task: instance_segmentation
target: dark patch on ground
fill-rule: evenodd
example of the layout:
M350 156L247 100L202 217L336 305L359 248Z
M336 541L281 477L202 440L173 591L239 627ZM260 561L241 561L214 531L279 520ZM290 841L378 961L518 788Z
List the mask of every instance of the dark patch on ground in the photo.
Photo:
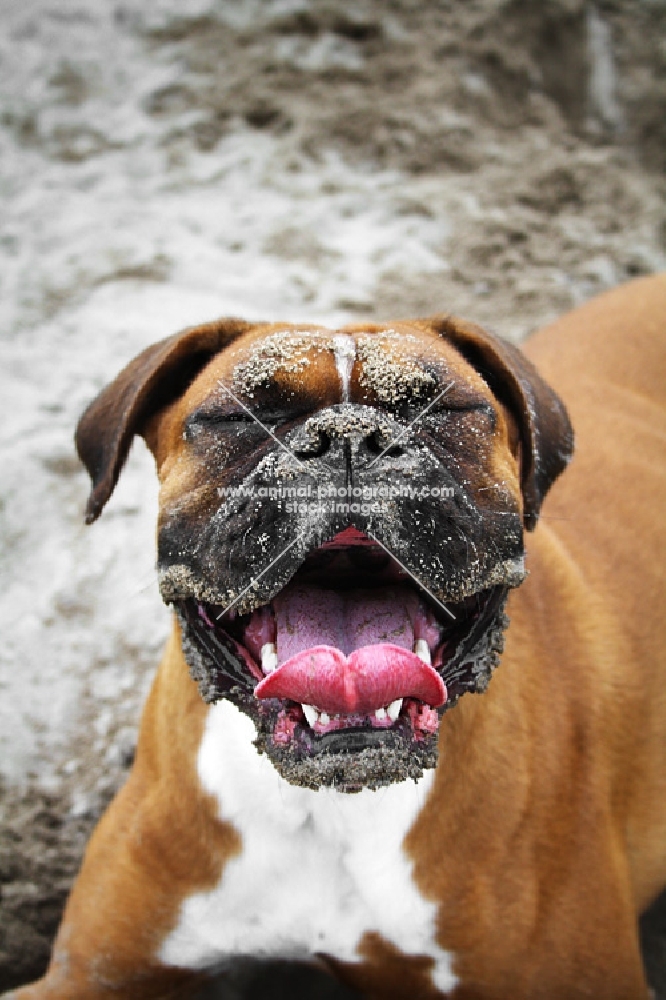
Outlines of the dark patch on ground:
M69 796L50 794L34 787L22 792L4 789L0 803L0 991L20 985L39 977L45 970L49 958L51 945L74 875L78 868L87 840L98 817L98 813L72 817Z
M640 923L640 935L642 951L648 980L655 993L655 1000L664 1000L666 996L666 889L642 917Z

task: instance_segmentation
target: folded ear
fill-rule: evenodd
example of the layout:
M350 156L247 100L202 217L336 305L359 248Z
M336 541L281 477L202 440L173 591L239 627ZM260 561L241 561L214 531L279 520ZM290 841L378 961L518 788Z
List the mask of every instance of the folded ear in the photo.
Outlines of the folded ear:
M87 408L78 422L75 438L78 453L92 480L92 489L87 504L85 518L87 525L96 520L114 489L127 456L135 433L139 433L153 414L183 393L196 375L214 355L253 325L237 319L224 319L187 329L147 348L125 367L111 384L106 387Z
M433 317L430 324L457 348L462 355L483 377L496 397L511 413L519 428L521 447L521 482L524 505L524 526L532 531L536 525L543 499L555 480L568 464L573 453L573 430L564 404L542 378L527 357L515 346L486 332L478 327L448 316Z

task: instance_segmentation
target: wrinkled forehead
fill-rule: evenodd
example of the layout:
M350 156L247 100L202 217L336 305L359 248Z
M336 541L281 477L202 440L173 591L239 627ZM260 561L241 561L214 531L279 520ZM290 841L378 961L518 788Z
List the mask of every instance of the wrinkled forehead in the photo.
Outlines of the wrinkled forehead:
M348 401L397 406L406 401L429 401L444 389L467 402L470 392L488 399L493 397L484 381L451 344L425 325L404 322L391 325L353 325L334 330L318 326L273 325L254 328L241 336L210 363L188 392L189 402L197 406L210 396L219 394L222 385L245 403L285 397L292 403L300 396L310 404L325 405Z

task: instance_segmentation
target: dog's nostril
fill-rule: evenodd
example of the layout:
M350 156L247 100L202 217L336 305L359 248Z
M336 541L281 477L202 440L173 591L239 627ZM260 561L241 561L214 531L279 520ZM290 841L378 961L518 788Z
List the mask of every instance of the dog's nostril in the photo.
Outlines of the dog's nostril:
M400 444L393 445L387 440L385 436L377 430L366 438L366 446L369 452L374 455L385 454L392 456L397 456L403 453L403 449Z

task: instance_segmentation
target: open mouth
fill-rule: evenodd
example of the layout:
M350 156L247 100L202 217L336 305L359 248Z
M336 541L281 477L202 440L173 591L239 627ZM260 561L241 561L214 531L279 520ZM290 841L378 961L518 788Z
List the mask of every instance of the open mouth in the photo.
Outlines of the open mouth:
M228 697L255 720L258 732L257 745L290 782L314 788L329 784L345 792L419 776L437 762L437 736L441 714L467 690L484 690L501 651L503 630L508 622L503 612L509 586L497 585L457 602L441 602L411 577L381 546L355 528L348 528L309 554L290 582L268 602L243 615L194 598L176 601L185 654L207 702Z

